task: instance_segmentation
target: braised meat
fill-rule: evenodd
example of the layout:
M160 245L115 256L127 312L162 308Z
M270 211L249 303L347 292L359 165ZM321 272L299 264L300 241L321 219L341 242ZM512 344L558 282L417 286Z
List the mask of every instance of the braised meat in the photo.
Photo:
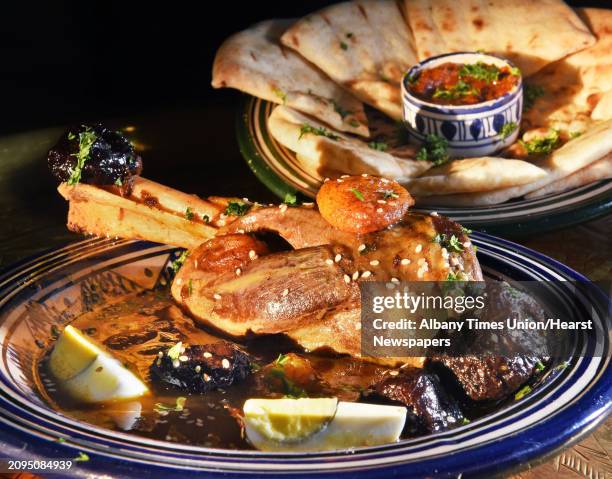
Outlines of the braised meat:
M251 361L248 355L232 343L223 341L207 345L198 345L188 346L174 355L161 352L149 369L153 382L163 387L177 389L193 393L204 393L216 389L230 386L235 383L244 380L251 372Z
M434 375L420 368L407 367L396 371L389 371L387 375L373 387L373 393L378 396L404 405L408 408L409 412L405 428L406 433L412 435L442 431L463 424L464 417L456 401L449 396L442 387L438 378Z

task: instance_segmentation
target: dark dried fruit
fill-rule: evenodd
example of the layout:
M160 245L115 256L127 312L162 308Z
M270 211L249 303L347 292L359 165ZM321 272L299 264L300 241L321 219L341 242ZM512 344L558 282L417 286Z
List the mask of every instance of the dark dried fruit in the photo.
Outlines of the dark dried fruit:
M129 189L132 182L132 177L141 173L142 169L142 160L135 152L133 147L128 139L120 133L106 128L101 125L83 125L68 130L48 153L48 164L53 176L62 182L76 183L80 182L104 186L114 185ZM79 155L81 155L81 164L79 167ZM87 142L82 141L86 138Z
M204 393L218 388L230 386L236 382L244 380L251 373L251 361L249 356L232 343L226 342L219 342L214 344L189 346L176 358L170 357L165 353L154 361L150 368L151 379L163 387L177 389L193 393Z

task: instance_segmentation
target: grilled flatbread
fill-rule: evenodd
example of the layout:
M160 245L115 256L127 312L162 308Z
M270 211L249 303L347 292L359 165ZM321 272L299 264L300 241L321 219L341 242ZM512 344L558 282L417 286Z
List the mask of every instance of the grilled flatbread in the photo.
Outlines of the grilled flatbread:
M419 60L449 52L482 50L508 58L528 77L546 65L593 44L595 40L587 27L574 12L561 0L404 0L405 15L414 35Z
M401 103L400 82L405 71L417 61L412 37L397 3L393 0L357 0L330 6L307 16L297 22L284 33L281 39L282 43L294 49L325 72L338 83L344 86L362 100L395 119L401 119Z
M281 35L293 22L292 20L272 20L262 22L227 39L219 49L214 60L212 85L216 88L231 87L275 103L285 104L314 116L336 129L353 133L367 137L369 133L362 103L343 88L335 83L316 67L289 49L281 45L279 40Z
M431 169L421 176L408 182L406 186L412 195L420 197L426 196L483 191L487 191L530 183L542 178L547 175L546 171L529 162L515 159L507 159L496 157L483 157L481 158L472 158L452 161L448 163Z
M570 141L546 157L534 163L547 172L547 176L528 184L507 188L503 188L488 192L443 195L424 198L424 203L444 205L469 206L480 205L489 205L502 203L510 199L520 197L565 178L582 169L608 156L612 151L612 120L607 120L594 125L582 135Z
M597 181L605 179L612 178L612 153L604 158L595 162L588 166L566 177L551 183L526 195L527 199L542 197L550 194L559 193L588 184Z
M544 93L523 115L523 122L526 129L541 127L551 127L571 131L584 131L593 120L603 120L612 118L612 10L589 8L578 10L580 17L584 19L597 37L596 43L588 48L548 66L536 75L526 81L528 85L535 85L541 87Z
M405 182L421 174L432 166L430 162L396 157L388 153L371 148L363 141L329 129L316 120L288 107L280 105L275 108L268 121L268 127L273 137L285 147L295 152L303 168L313 176L334 177L343 174L371 174Z

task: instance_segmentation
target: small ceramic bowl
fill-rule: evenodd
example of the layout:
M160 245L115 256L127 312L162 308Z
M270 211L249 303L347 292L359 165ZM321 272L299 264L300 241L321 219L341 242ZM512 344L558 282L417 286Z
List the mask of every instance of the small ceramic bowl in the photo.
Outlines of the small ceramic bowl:
M408 127L410 135L422 143L428 135L433 134L444 137L448 142L448 152L451 157L475 157L492 155L515 141L518 135L522 113L523 93L522 78L510 92L496 99L471 105L441 105L428 102L414 96L409 90L409 80L422 71L447 62L466 64L481 62L502 67L514 67L507 60L487 54L474 52L460 52L441 55L427 59L412 67L404 76L402 84L403 117ZM517 126L510 134L503 126L512 122Z

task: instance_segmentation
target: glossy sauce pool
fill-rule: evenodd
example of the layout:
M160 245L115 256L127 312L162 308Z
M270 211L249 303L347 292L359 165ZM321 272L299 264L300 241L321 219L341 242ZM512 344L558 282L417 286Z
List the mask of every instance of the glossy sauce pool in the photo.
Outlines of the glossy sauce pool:
M126 297L101 309L83 314L71 324L105 345L120 360L146 381L153 393L149 396L128 401L91 405L79 404L63 393L47 371L45 357L39 362L39 375L52 406L66 415L84 422L153 439L207 447L234 449L253 449L243 436L236 413L241 410L245 400L251 397L283 397L282 393L263 384L256 371L243 382L201 395L157 388L150 380L149 367L156 359L159 351L165 351L179 341L189 345L214 343L222 339L198 327L174 304L167 291L142 293ZM309 390L309 397L336 395L341 400L358 401L360 392L375 380L386 368L348 358L335 358L299 353L311 362L317 373L325 380L326 388ZM241 344L242 349L250 354L257 367L271 363L282 353L287 353L293 346L276 335ZM186 397L182 410L177 407L177 398Z

